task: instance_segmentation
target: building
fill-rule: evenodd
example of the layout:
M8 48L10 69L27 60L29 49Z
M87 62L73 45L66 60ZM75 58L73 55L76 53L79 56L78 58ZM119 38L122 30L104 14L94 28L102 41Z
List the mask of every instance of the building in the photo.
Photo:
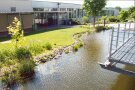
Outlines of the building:
M43 24L48 26L50 25L63 24L67 24L66 21L72 18L77 19L79 19L84 16L84 14L81 8L81 5L80 4L66 3L55 2L39 1L33 1L32 4L33 12L34 10L35 22L37 24Z
M104 14L108 16L117 16L119 12L117 9L111 7L107 7L105 8L104 9L105 13Z
M7 28L11 23L12 22L14 17L17 17L21 22L23 30L25 30L26 33L28 30L32 30L32 26L38 25L36 26L38 27L46 27L52 25L67 24L67 22L66 21L72 18L79 19L83 16L84 16L84 14L81 8L81 5L79 4L68 3L52 2L42 1L24 0L2 0L0 4L0 36L3 35L7 35Z
M42 27L47 27L51 25L69 24L72 24L68 22L71 19L75 19L81 21L81 19L85 14L83 10L81 9L82 5L80 4L69 3L55 2L43 1L25 0L2 0L0 3L0 36L8 35L6 34L8 33L7 28L11 23L12 22L14 17L17 17L21 22L23 30L25 30L25 32L29 32L31 30L36 29ZM110 8L106 9L109 13ZM117 13L113 12L113 15L117 15L115 14ZM114 11L115 10L110 10L113 11Z
M32 10L33 12L32 8L32 4L31 0L1 0L0 5L0 36L3 35L7 35L7 28L11 22L12 22L14 17L17 17L22 23L22 28L26 30L32 28L32 23L33 25L32 19L33 21L32 16Z

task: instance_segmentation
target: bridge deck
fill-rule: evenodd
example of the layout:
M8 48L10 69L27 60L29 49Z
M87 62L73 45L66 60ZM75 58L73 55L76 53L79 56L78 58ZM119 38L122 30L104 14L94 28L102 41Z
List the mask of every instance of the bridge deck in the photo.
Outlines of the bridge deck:
M114 62L120 63L124 64L133 65L135 66L135 36L131 37L131 38L126 41L128 42L126 42L119 48L113 53L111 55L109 59L109 61Z

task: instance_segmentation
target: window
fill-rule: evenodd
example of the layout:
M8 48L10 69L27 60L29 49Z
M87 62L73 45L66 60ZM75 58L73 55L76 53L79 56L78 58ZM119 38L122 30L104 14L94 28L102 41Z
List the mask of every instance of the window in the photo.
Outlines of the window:
M51 11L57 11L57 8L52 8Z
M44 8L33 8L33 11L44 11Z
M16 7L11 7L11 12L16 12Z

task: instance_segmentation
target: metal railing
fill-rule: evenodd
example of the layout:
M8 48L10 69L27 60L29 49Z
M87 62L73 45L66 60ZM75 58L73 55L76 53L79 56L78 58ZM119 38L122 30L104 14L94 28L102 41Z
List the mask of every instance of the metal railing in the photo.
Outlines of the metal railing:
M122 26L121 28L121 24L118 24L118 25L117 29L116 27L114 28L113 26L112 30L111 37L110 45L109 58L118 50L119 50L119 48L123 46L128 40L134 36L135 36L135 26L133 27L132 29L131 24L135 25L135 24L135 23L125 23L123 28Z

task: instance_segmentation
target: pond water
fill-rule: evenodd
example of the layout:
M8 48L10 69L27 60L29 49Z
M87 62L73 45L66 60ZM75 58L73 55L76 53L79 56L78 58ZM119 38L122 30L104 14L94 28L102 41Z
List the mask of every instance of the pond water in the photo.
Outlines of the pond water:
M46 62L46 63L36 66L36 73L33 79L27 82L22 85L17 86L12 88L14 90L135 90L135 86L133 85L135 82L135 78L130 77L123 75L110 71L102 69L98 64L98 62L105 62L108 55L109 43L110 31L106 31L106 32L97 33L87 36L83 37L82 39L85 45L83 46L85 47L80 48L78 52L74 53L64 54L58 59Z

